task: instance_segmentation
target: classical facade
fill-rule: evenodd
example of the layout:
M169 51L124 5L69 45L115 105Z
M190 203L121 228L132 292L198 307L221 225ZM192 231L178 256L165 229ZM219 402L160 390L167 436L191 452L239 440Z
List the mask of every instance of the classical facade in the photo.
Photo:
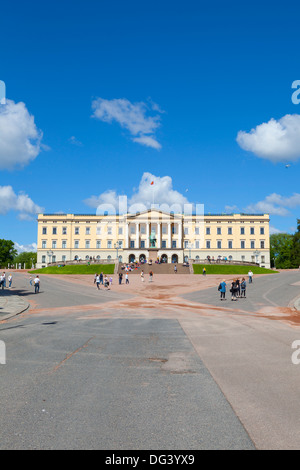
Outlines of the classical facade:
M209 258L216 260L220 257L235 261L256 262L265 267L270 267L269 240L269 214L213 214L200 215L168 213L155 209L151 209L142 213L118 215L40 214L38 218L38 248L37 267L45 267L49 263L71 261L75 259L87 260L91 258L100 262L118 259L123 262L139 261L143 259L154 261L158 258L169 263L175 262L182 263L190 259L200 261Z

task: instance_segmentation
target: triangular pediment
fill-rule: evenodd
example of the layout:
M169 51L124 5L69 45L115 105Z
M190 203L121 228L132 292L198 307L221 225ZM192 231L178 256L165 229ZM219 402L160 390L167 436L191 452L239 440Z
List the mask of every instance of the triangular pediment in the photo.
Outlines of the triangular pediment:
M135 214L127 214L126 217L129 223L130 221L135 222L147 222L156 221L158 220L162 222L175 221L182 220L183 216L182 214L176 214L162 211L158 209L150 209L142 212L138 212Z

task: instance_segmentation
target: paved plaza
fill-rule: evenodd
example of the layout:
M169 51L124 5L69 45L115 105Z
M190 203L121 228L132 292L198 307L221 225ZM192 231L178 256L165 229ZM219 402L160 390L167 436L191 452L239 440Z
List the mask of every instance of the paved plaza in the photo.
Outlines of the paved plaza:
M13 289L0 292L0 340L6 344L6 365L0 365L1 431L0 449L92 449L133 450L166 449L170 450L225 449L298 449L300 445L300 411L299 406L300 366L292 362L293 342L300 339L300 314L297 310L300 296L300 272L295 270L276 274L255 276L253 284L247 286L247 297L231 303L229 291L225 301L220 301L217 285L225 277L230 282L231 276L156 275L151 283L146 275L144 283L138 274L129 274L129 284L119 285L115 275L110 290L96 288L92 276L41 276L41 293L34 295L27 273L14 273Z

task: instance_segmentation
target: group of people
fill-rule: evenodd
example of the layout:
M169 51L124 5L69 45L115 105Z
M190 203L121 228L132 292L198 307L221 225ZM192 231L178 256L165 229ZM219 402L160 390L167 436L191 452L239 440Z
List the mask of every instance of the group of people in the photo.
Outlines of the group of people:
M104 275L103 272L99 274L97 272L94 276L94 283L97 287L98 290L100 290L100 285L103 285L108 291L111 287L113 282L113 278L111 277L108 278L107 275Z
M238 278L232 280L231 285L229 290L231 294L231 300L233 301L237 301L239 297L240 298L246 298L246 281L244 277L241 280ZM218 291L220 292L220 299L222 300L226 300L225 296L226 296L227 285L225 279L223 279L220 283L218 287ZM253 281L253 273L251 270L248 273L249 283L250 285Z
M6 274L7 273L3 272L0 277L0 286L2 290L7 287L6 284L7 280L8 282L8 288L10 289L12 286L12 276L13 275L9 274L6 281Z

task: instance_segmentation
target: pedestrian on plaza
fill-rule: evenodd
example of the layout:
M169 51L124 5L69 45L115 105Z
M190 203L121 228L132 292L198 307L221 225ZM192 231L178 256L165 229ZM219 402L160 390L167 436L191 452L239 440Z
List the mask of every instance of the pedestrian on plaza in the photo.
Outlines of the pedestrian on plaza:
M240 283L239 279L236 279L236 293L237 297L240 297Z
M119 273L119 285L123 284L122 283L123 274L121 273Z
M94 284L96 284L97 280L98 274L95 274L94 277Z
M33 281L32 276L30 276L29 281L30 285L32 286L33 285Z
M252 283L253 279L253 273L250 269L248 273L249 280L249 284Z
M40 285L40 280L38 274L34 280L35 294L39 293Z
M7 273L3 272L3 283L5 289L6 287L6 274Z
M225 298L226 290L226 283L224 278L220 284L219 283L219 287L218 289L220 292L220 299L223 300L223 299L226 300Z
M175 275L177 272L177 266L175 263L174 270Z
M104 272L100 273L100 284L104 285L103 284L103 273Z
M152 282L153 280L153 273L154 272L150 271L149 276L149 282Z
M0 277L0 285L2 289L3 291L4 289L4 280L3 273Z
M111 278L110 276L109 281L110 286L112 286L113 280L112 276Z
M203 271L203 275L206 276L206 268L204 266Z
M12 286L12 277L11 273L8 277L9 286L9 290Z
M125 275L125 283L128 284L129 284L129 277L127 272Z
M109 289L109 281L106 275L105 274L104 281L104 286L108 291Z
M100 277L97 273L96 278L96 285L98 290L100 290Z
M144 273L142 270L141 275L141 281L144 282Z
M233 280L231 286L230 293L231 291L231 300L233 301L237 301L237 296L236 298L237 291L236 280Z
M241 284L241 297L246 298L246 282L245 278L243 278Z

